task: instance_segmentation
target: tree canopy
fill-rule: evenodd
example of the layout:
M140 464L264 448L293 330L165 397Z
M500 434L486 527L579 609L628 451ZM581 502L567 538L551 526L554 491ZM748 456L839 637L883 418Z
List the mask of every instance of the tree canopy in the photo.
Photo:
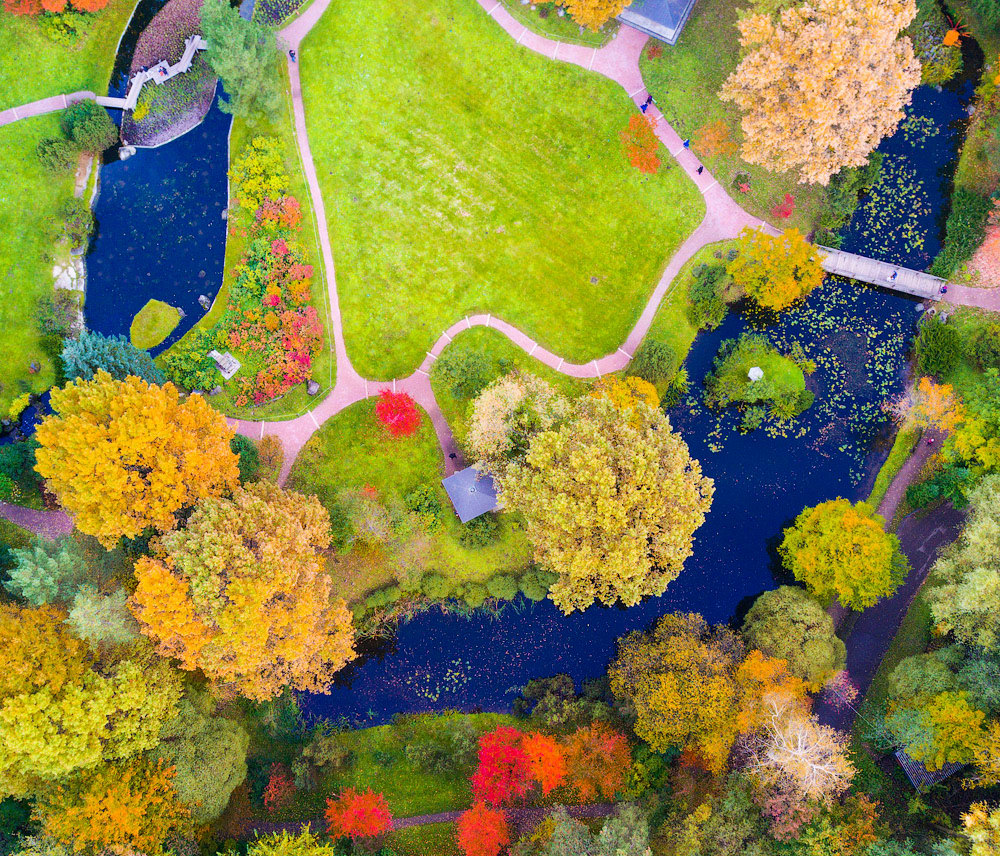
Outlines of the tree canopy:
M182 403L174 385L152 386L135 376L119 382L100 369L93 380L79 380L51 393L51 402L55 414L44 419L35 433L39 442L36 468L75 519L79 531L96 536L107 548L123 537L136 537L149 527L165 532L177 526L177 513L204 497L216 496L235 487L238 481L237 459L228 446L233 435L223 416L210 408L203 398L195 394Z
M882 138L892 133L904 117L903 108L910 100L910 92L920 81L920 67L908 37L898 37L916 16L915 0L810 0L770 14L754 12L738 19L743 58L720 90L720 99L734 103L742 113L743 159L773 171L797 170L800 182L827 184L831 176L846 166L863 166Z
M808 294L823 281L824 273L817 250L795 229L788 229L775 237L762 230L744 228L739 237L736 257L726 265L726 270L736 286L763 306L775 310L783 310Z
M712 501L713 486L663 413L639 402L625 415L608 399L585 397L576 401L572 417L557 427L534 435L524 461L511 464L499 481L501 503L523 515L537 562L559 575L549 595L564 612L586 608L595 601L633 605L646 595L660 595L679 572L692 551L693 533L701 525Z
M212 681L232 685L248 698L262 700L276 696L286 687L322 693L329 686L335 673L354 657L352 618L342 598L335 597L321 551L329 545L329 515L318 500L263 482L236 489L231 498L207 498L197 507L184 528L162 536L159 557L142 557L136 564L137 587L132 607L146 635L155 640L160 655L179 659L184 669L201 669Z
M844 668L846 657L846 646L835 634L832 619L817 600L801 588L790 586L782 586L777 589L765 592L757 598L744 619L742 634L748 646L759 650L767 656L787 661L790 673L806 682L811 690L816 691L835 673Z
M859 502L853 505L847 499L839 498L802 510L794 524L785 531L779 552L786 568L812 592L821 599L837 597L844 606L858 610L866 608L897 589L909 571L908 561L902 553L896 535L884 531L884 522L866 502Z
M77 338L64 340L62 355L65 376L70 380L77 379L90 380L101 369L117 380L123 380L130 375L138 377L150 384L161 384L165 381L162 372L157 368L148 352L135 347L123 336L105 336L99 333L83 330Z

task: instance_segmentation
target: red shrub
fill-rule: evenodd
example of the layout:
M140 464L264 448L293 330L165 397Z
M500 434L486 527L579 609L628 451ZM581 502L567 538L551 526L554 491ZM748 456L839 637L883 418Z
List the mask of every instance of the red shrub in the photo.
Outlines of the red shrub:
M392 816L383 795L369 789L361 794L353 789L347 789L338 796L328 798L325 814L328 834L331 838L348 837L355 839L372 839L388 831L392 824Z
M384 388L379 394L379 399L376 405L376 416L394 437L410 436L419 428L422 422L421 416L411 396L406 393L396 393Z
M620 135L627 158L632 165L644 173L654 174L658 171L661 162L658 156L659 141L655 133L656 122L654 118L641 113L630 116L628 128L622 131Z
M280 764L276 763L271 766L269 779L263 794L263 800L266 810L272 814L288 807L291 803L295 790L294 782L288 771Z
M476 802L473 807L462 814L457 821L457 842L465 856L498 856L500 849L511 842L505 813L501 810L490 809L483 802Z
M775 206L772 210L772 215L776 217L786 219L791 216L794 210L795 197L787 192L784 196L784 201Z
M529 759L522 745L524 735L516 729L508 726L499 726L493 731L481 736L479 748L479 763L471 779L474 798L496 806L524 796L530 788L532 777Z

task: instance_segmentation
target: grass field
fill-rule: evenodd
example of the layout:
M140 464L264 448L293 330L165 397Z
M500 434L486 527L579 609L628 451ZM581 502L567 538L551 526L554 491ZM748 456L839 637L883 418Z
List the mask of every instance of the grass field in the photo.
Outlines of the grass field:
M44 34L36 20L0 12L0 110L46 97L87 89L101 95L106 92L118 42L135 5L135 0L111 0L106 7L94 16L87 34L72 45L59 44Z
M822 187L798 184L794 173L772 173L744 162L737 152L708 156L698 145L698 129L721 120L729 130L729 139L738 145L743 142L739 111L733 105L720 101L717 92L739 61L738 34L735 25L740 4L727 0L698 0L676 46L663 45L662 57L652 58L644 51L640 65L644 81L664 116L681 136L692 140L692 148L702 159L720 182L748 212L782 227L796 227L806 234L812 230L825 197ZM776 218L770 212L783 201L786 192L795 196L795 210L788 219ZM733 180L739 172L750 174L750 192L743 194L734 189Z
M330 7L301 48L304 98L312 148L327 208L348 350L361 374L384 379L411 373L442 330L468 312L489 312L504 318L568 360L585 361L617 348L638 315L666 260L701 219L705 206L690 180L675 166L649 178L627 165L618 136L635 109L625 94L608 81L577 68L553 62L517 46L472 0L431 0L418 6L399 0L375 4L346 0Z
M55 367L52 358L43 350L34 317L38 298L53 294L52 268L57 250L58 210L63 201L72 195L73 176L55 177L43 170L34 152L39 139L59 134L57 115L48 115L25 120L0 128L0 172L4 177L0 192L0 304L0 326L3 330L3 359L0 365L0 416L5 416L12 400L27 391L42 392L55 381ZM41 371L32 375L28 370L31 360L39 363ZM67 255L67 247L58 250Z
M291 180L291 194L299 200L303 217L301 230L297 235L308 263L315 268L312 286L313 303L323 320L326 332L323 348L313 362L313 377L321 386L321 392L310 399L302 383L277 400L260 406L238 407L233 400L237 393L235 382L224 384L222 393L209 399L212 405L227 415L240 418L277 420L293 418L318 403L335 383L335 358L330 346L329 303L311 198L302 170L296 142L290 100L286 99L281 114L273 126L250 128L243 119L234 118L230 138L230 159L237 158L249 140L258 135L278 137L283 142L285 165ZM223 284L209 312L197 322L194 329L211 329L224 315L229 289L235 277L235 270L246 250L246 238L240 232L227 234ZM246 361L245 355L237 353L237 358ZM282 64L283 73L287 80L287 71Z
M151 299L135 316L130 326L130 338L133 345L138 348L145 349L152 348L159 344L170 335L180 321L180 311L161 300Z
M483 582L498 573L521 571L530 561L530 547L514 515L500 514L500 537L491 545L469 550L457 541L462 528L441 483L444 473L443 456L428 417L423 413L423 424L412 437L393 439L375 417L375 399L369 399L353 405L326 422L308 442L293 465L288 485L307 494L316 494L330 505L341 490L371 485L383 499L402 498L421 485L431 486L444 508L442 529L430 537L426 565L454 582ZM330 569L340 585L340 593L351 603L379 587L395 582L400 569L381 557L355 549L350 555L331 557Z

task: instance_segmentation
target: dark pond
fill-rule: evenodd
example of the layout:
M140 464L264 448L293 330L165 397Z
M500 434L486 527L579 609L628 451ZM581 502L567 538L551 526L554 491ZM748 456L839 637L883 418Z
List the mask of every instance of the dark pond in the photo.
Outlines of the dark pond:
M400 626L396 638L366 652L367 657L345 671L330 694L303 697L306 713L375 725L396 713L448 709L506 710L528 679L564 672L579 680L602 675L622 633L645 627L666 611L692 610L717 623L739 616L757 594L782 582L775 551L782 530L804 506L839 496L863 498L886 453L890 430L881 407L901 390L905 354L919 314L914 300L841 280L828 279L805 303L770 326L742 312L732 313L719 330L699 336L686 362L694 393L670 415L716 487L713 506L695 541L694 554L663 596L630 609L596 607L564 617L547 601L537 605L521 600L507 607L499 618L480 612L468 617L431 610ZM886 154L887 180L871 195L882 203L861 209L845 235L845 249L885 257L883 233L894 230L908 239L891 245L891 259L921 269L939 248L938 220L948 195L948 164L953 160L970 88L936 90L926 87L916 91L905 126L879 148ZM787 430L773 425L745 435L738 432L736 414L719 415L698 406L699 387L722 341L749 329L764 332L785 349L796 341L819 366L809 382L818 397L814 406ZM890 193L904 174L924 196L920 216L914 220Z
M213 300L222 283L227 223L221 217L227 205L228 136L232 117L219 111L217 100L201 125L171 143L156 149L139 149L133 157L120 162L116 153L106 153L101 175L101 190L95 210L97 229L87 257L88 280L85 315L88 328L104 334L128 334L133 316L154 297L182 310L184 316L175 331L154 353L176 341L205 313L197 300L202 294ZM121 44L108 93L123 95L135 42L145 25L162 6L164 0L142 0ZM120 111L109 112L120 121Z

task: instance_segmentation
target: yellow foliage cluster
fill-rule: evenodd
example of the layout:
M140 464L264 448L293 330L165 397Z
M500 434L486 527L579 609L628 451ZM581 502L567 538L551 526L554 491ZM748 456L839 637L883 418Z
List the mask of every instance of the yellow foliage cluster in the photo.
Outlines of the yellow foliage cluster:
M775 237L762 230L744 228L739 235L736 258L726 264L726 272L732 277L734 284L764 307L778 311L786 308L807 295L822 283L824 276L821 260L816 250L797 229L789 229Z
M616 16L631 4L632 0L560 0L561 4L566 8L577 23L595 32L612 18Z
M780 10L776 15L750 14L739 19L740 41L746 55L721 88L720 98L735 103L742 113L743 159L773 171L798 170L800 182L826 185L831 176L846 166L862 166L883 137L893 132L902 118L912 90L920 81L921 70L908 37L898 38L916 15L915 0L812 0Z
M164 532L177 526L176 513L203 498L220 495L238 485L237 459L228 446L233 435L224 418L196 394L181 403L177 389L171 383L155 387L132 375L121 382L100 370L92 381L80 380L52 392L51 403L56 413L43 421L35 434L39 443L36 468L70 513L80 531L97 537L107 549L123 537L136 537L149 526Z
M329 545L329 517L319 501L263 482L236 490L232 498L203 500L182 530L165 534L159 543L160 558L142 557L136 564L137 588L131 606L144 634L156 640L159 654L179 659L186 670L201 669L211 680L232 686L248 698L263 700L276 696L287 686L320 693L328 688L334 674L354 657L352 619L343 599L334 596L321 551Z

